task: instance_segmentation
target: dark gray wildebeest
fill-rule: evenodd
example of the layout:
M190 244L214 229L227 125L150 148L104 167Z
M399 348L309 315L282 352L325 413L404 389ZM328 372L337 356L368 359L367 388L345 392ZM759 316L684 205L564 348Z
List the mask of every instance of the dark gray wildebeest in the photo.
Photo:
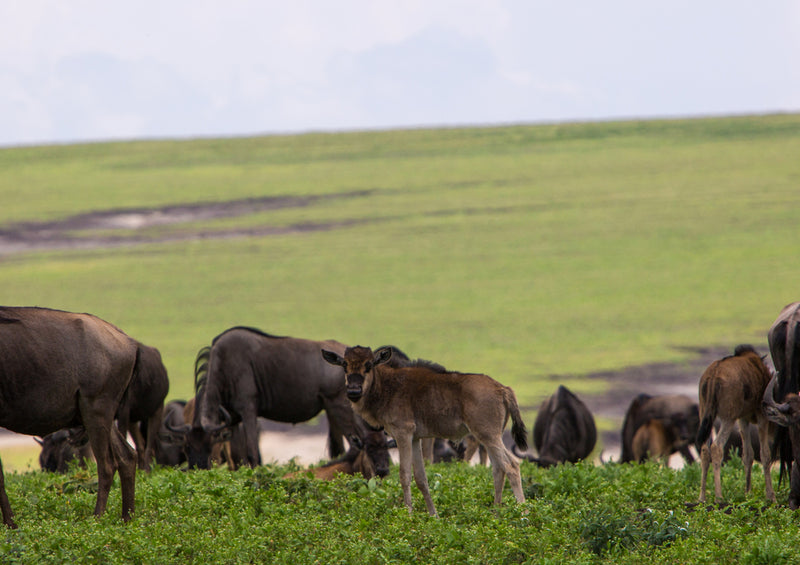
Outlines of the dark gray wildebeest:
M118 427L125 438L129 432L135 444L139 468L149 471L157 436L163 413L163 404L169 388L167 373L158 350L140 343L138 370L130 382L128 390L120 404L116 417ZM63 430L47 436L39 443L43 446L39 461L44 469L66 471L68 461L77 458L86 459L92 456L85 434L80 427L70 430Z
M713 463L716 502L722 502L721 467L724 455L724 448L737 420L742 438L742 459L745 470L745 492L750 492L753 454L748 425L752 422L756 424L759 431L761 458L765 479L766 498L774 503L775 497L771 477L771 455L769 445L770 423L762 409L762 399L772 375L760 355L749 345L740 345L735 348L734 355L712 362L702 375L699 385L699 398L701 422L697 434L696 445L701 455L701 479L700 502L706 502L706 483L709 464ZM716 417L721 423L719 431L712 444L711 435Z
M775 377L763 399L765 411L769 419L779 425L775 435L776 449L780 452L781 476L790 472L790 485L789 504L792 509L800 508L800 401L797 396L800 391L800 302L795 302L784 307L768 332L768 339L771 357L776 371Z
M93 458L84 427L69 429L64 429L45 435L42 439L34 438L41 447L39 458L40 467L44 470L56 473L65 473L69 470L69 466L72 461L77 460L80 466L85 467L85 461Z
M169 382L167 372L158 349L139 343L139 370L130 383L128 391L119 408L117 415L118 426L124 438L130 433L136 448L139 468L149 471L158 432L163 417L164 401L169 389Z
M276 337L253 328L234 326L213 339L209 355L205 391L192 423L192 433L187 436L191 439L198 433L216 433L227 424L221 421L222 408L230 414L230 425L242 422L247 450L247 464L254 466L259 461L257 416L280 422L297 423L306 421L325 411L329 423L328 448L331 458L344 454L344 438L354 436L364 439L365 425L357 420L345 393L345 380L341 368L325 363L320 353L323 348L343 354L346 346L335 341L317 341L288 337ZM210 449L204 444L202 450Z
M697 430L699 425L699 410L697 402L685 395L659 395L639 394L631 402L624 418L621 434L621 463L637 461L634 453L633 444L634 436L640 427L651 420L660 420L669 435L678 438L672 445L674 450L670 453L680 452L687 463L694 462L694 457L688 447L695 442Z
M344 455L337 459L319 467L292 473L285 478L294 478L306 476L324 480L330 480L341 474L350 475L360 474L366 479L370 479L376 476L383 478L389 474L390 459L387 447L387 436L383 430L368 430L363 443L357 436L350 438L350 447Z
M199 376L195 383L196 395L186 403L183 413L183 423L178 427L170 425L169 428L176 438L180 436L189 468L209 469L214 465L227 465L230 470L235 471L239 466L248 464L245 437L242 422L234 423L226 409L220 408L225 420L212 430L206 431L202 427L194 428L196 410L205 393L205 384L207 380L207 363L200 363L203 355L210 352L210 348L204 348L198 358L199 369L195 376ZM260 451L255 465L261 465Z
M181 429L184 425L184 409L187 403L182 400L172 400L165 405L161 425L158 432L154 450L154 459L157 464L164 466L178 466L187 461L184 451L185 447L185 436L181 433L176 434L173 429Z
M97 463L98 487L95 515L104 514L115 471L119 470L122 494L122 519L128 522L134 509L136 460L134 452L114 424L115 414L131 380L137 370L138 343L114 326L94 316L34 307L0 307L0 426L19 433L43 437L60 429L84 426ZM16 528L6 491L0 462L0 507L5 525Z
M568 389L561 384L554 394L544 401L539 410L534 424L533 440L539 457L521 453L512 447L514 454L545 467L566 462L574 463L589 456L596 444L597 432L593 416L584 403Z
M436 371L424 366L393 368L388 365L393 349L385 347L374 352L368 347L348 347L343 356L337 351L324 349L321 354L328 363L344 369L347 395L356 413L370 426L384 428L396 441L399 453L399 473L406 506L412 512L410 484L412 469L415 481L424 498L429 514L437 515L429 490L421 448L421 438L436 437L458 440L470 432L486 447L493 469L495 503L500 503L506 475L517 501L524 502L519 463L503 444L502 433L510 415L514 441L523 449L527 448L526 433L513 390L485 375Z

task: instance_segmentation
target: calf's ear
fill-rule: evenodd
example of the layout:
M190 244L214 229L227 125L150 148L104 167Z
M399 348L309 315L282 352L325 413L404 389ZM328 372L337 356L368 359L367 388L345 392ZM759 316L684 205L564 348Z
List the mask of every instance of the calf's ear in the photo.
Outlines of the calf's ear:
M333 365L344 366L344 361L342 357L336 353L331 351L326 350L322 349L322 356L324 360Z
M373 364L376 365L387 363L390 359L392 355L392 349L388 345L377 350L374 355Z

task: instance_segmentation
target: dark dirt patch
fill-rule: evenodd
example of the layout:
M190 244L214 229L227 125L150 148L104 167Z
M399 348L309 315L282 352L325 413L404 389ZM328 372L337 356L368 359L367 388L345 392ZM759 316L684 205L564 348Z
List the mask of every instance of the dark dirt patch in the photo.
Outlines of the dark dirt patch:
M320 196L251 198L221 202L195 203L157 208L131 208L107 210L81 214L50 222L25 222L8 225L0 230L0 257L25 252L53 249L87 249L208 238L252 237L309 231L320 231L350 225L352 221L300 224L289 226L268 226L245 229L215 230L188 230L181 233L147 237L138 232L154 227L184 224L207 220L238 217L271 210L306 207L323 200L365 197L374 191L364 190ZM118 235L108 235L115 230L123 232Z

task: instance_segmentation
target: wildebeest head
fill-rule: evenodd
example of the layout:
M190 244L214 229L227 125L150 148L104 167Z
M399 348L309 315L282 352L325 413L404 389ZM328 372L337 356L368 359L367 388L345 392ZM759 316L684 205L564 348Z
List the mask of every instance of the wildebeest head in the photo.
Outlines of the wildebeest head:
M376 366L387 362L391 359L392 353L391 347L381 347L374 354L370 348L361 346L347 347L343 357L334 352L322 350L322 356L329 363L343 367L345 375L346 393L348 398L353 402L360 400L365 391L369 389L374 377L374 370Z
M184 451L189 468L210 469L212 465L212 451L216 444L229 440L232 432L231 416L221 408L224 419L223 423L210 429L186 424L179 426L174 426L171 422L166 422L167 429L176 436L175 443L182 443Z
M800 396L795 393L788 393L782 403L777 403L774 399L774 391L777 381L777 374L770 381L764 393L762 405L767 418L771 421L783 427L790 427L800 423Z
M365 478L369 479L376 475L382 478L388 476L390 466L389 445L386 433L382 430L367 430L362 441L362 439L354 435L349 438L351 447L360 451L359 456L355 459L354 464L355 471L361 473Z
M50 472L67 473L70 461L83 458L88 444L88 438L83 427L72 429L63 429L44 436L41 440L36 439L42 448L39 458L41 468Z

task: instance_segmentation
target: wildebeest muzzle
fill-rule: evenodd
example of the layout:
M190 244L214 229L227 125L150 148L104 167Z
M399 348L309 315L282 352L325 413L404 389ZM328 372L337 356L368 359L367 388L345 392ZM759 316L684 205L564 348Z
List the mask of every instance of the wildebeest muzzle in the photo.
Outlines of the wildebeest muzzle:
M356 401L360 399L363 393L364 376L357 373L352 373L347 375L346 380L346 393L349 400Z

